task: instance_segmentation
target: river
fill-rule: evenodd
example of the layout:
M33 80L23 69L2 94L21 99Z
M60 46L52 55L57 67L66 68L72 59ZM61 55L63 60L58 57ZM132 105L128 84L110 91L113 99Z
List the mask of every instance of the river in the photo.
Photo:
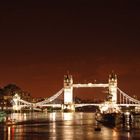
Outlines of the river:
M139 140L140 138L140 120L138 116L137 118L132 129L131 130L130 126L126 126L126 129L119 128L112 128L105 126L101 125L101 131L95 131L96 123L94 113L77 112L73 113L65 113L59 112L47 113L49 112L43 113L39 113L36 112L32 113L14 113L9 115L10 119L11 118L16 120L17 124L8 126L6 125L1 124L0 127L0 140L123 140L133 140L131 139Z

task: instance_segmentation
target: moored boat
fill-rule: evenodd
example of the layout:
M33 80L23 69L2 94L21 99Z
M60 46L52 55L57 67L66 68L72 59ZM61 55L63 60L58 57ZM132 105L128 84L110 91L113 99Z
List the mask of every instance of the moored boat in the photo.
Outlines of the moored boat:
M114 126L117 124L118 117L119 117L117 113L100 113L100 117L99 114L97 118L96 116L96 120L101 123L105 125L113 127Z
M116 105L118 104L114 104L110 102L107 101L105 102L100 106L99 110L100 111L96 113L96 117L95 117L97 121L103 123L101 124L107 125L112 127L116 125L119 121L120 114L120 110L118 106Z
M16 124L16 121L13 119L7 119L5 122L6 125L8 126Z

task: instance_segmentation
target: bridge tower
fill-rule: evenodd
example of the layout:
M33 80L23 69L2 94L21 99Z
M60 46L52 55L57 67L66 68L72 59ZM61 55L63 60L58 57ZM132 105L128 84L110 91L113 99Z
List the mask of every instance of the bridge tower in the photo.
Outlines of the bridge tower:
M109 76L109 94L110 100L111 102L116 104L117 102L117 76L116 73L115 75L113 71Z
M17 94L16 93L13 97L13 111L20 111L21 109L19 99L20 101L20 96Z
M68 75L64 75L64 104L62 109L65 111L74 111L75 109L73 99L73 80L72 75L66 74Z

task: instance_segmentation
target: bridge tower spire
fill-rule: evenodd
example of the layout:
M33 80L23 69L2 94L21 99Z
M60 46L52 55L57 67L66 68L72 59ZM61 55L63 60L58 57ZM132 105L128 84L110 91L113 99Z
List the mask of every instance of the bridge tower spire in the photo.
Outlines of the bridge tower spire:
M63 110L66 111L74 111L75 109L73 99L73 81L72 74L71 76L68 72L67 75L64 75L64 101Z
M111 102L116 104L117 102L117 76L112 70L112 72L109 76L109 96L112 98L110 100Z

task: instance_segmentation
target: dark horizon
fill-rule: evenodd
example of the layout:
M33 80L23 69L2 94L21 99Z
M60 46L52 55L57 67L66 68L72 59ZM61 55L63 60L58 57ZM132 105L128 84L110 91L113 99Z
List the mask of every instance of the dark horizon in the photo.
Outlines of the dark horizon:
M0 75L0 86L2 87L10 83L14 83L23 89L31 93L32 96L39 97L46 97L51 96L63 87L63 77L68 71L73 75L74 83L86 83L97 81L97 83L108 83L108 76L113 69L118 76L118 86L125 92L130 95L137 95L139 98L140 86L139 87L140 79L140 66L139 47L140 41L139 37L140 29L140 8L137 0L133 1L122 1L110 2L105 1L95 2L88 0L78 1L76 2L54 2L44 2L46 1L38 2L13 2L1 3L0 8L0 19L1 17L0 26L0 62L1 66ZM76 94L84 98L90 98L92 94L90 91L88 95L80 91Z

